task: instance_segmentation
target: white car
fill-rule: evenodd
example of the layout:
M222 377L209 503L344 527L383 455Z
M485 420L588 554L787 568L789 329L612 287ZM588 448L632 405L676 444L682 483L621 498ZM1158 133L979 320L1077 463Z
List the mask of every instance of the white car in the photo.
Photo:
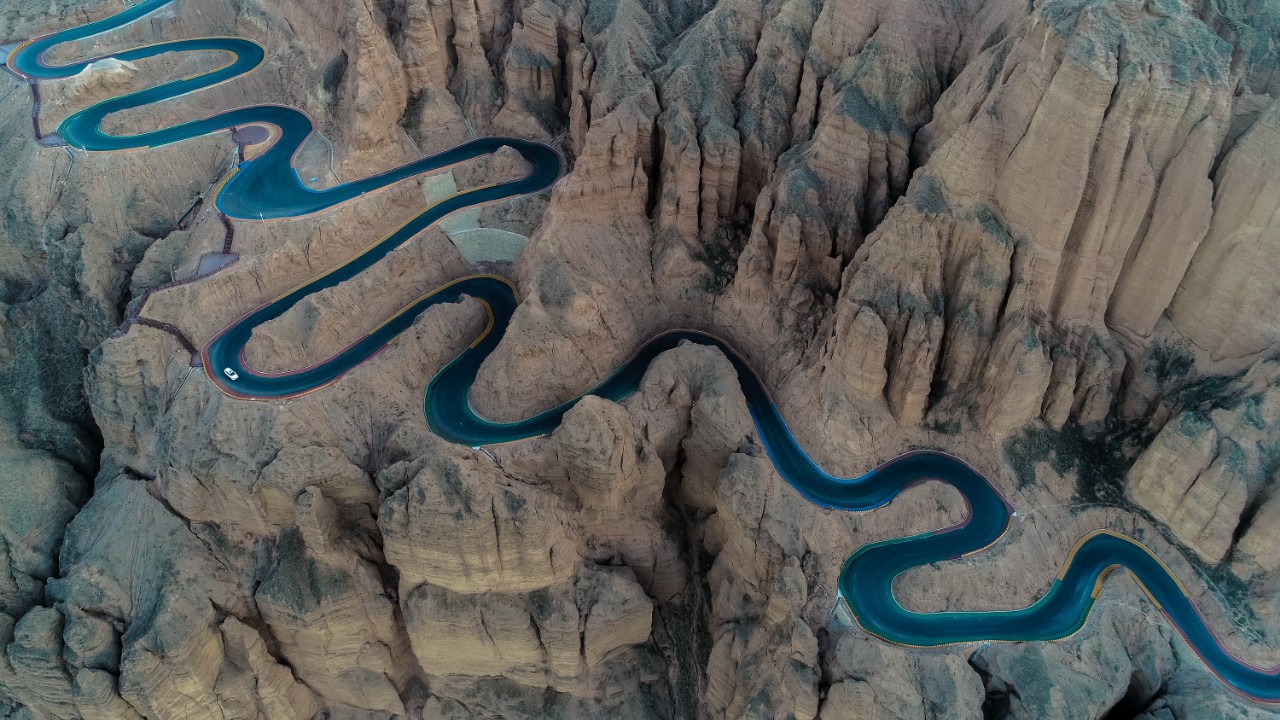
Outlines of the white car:
M233 370L229 367L223 369L224 375L232 381L235 381L239 379L239 375Z

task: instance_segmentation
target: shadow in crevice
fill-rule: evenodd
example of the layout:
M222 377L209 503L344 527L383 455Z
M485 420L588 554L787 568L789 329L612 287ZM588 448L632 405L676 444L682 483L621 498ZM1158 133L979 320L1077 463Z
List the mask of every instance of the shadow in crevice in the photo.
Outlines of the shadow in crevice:
M1013 717L1012 709L1014 700L1019 698L1017 689L1007 684L1004 680L993 675L989 670L985 660L982 656L982 651L986 645L969 655L968 663L974 671L978 673L984 689L984 698L982 706L982 720L1006 720Z
M702 720L708 717L705 703L706 673L713 641L711 634L711 595L707 581L707 572L715 558L705 549L704 538L707 515L689 507L680 500L678 491L685 457L683 449L668 476L664 493L667 507L663 519L667 531L682 540L682 552L687 570L687 581L683 590L672 598L657 605L654 617L653 637L667 662L667 682L675 717Z
M1164 689L1163 684L1153 686L1151 680L1141 670L1135 670L1131 675L1125 693L1117 703L1098 719L1101 720L1132 720L1147 713L1153 703L1163 695Z

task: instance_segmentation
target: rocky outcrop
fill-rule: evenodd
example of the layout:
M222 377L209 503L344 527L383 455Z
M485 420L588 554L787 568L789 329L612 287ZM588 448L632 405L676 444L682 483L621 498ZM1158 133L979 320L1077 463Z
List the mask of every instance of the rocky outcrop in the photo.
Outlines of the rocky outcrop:
M83 501L83 480L68 464L40 452L8 446L0 457L0 517L0 562L7 570L0 582L1 611L16 617L42 600L45 581L57 575L57 553L67 524L75 515Z
M1008 22L996 42L975 55L941 97L911 151L923 166L907 196L880 225L845 273L844 293L852 302L838 306L837 328L870 306L890 333L884 363L861 359L860 364L890 367L885 393L898 421L914 423L931 413L935 423L953 422L955 414L976 419L998 436L1039 417L1057 428L1070 418L1084 425L1100 423L1107 414L1125 364L1119 345L1149 338L1207 230L1212 216L1210 170L1230 123L1229 57L1201 20L1181 10L1142 21L1165 30L1163 45L1130 33L1134 9L1122 4L1068 19L1047 6L1013 32ZM1141 58L1185 51L1196 60L1151 73ZM1066 127L1055 124L1065 117L1077 118Z
M573 545L563 526L568 519L558 516L556 497L536 488L500 482L501 472L477 458L443 463L423 469L384 503L379 516L388 561L399 568L403 593L424 582L461 592L520 592L538 589L568 578L576 561Z
M1170 718L1213 717L1232 717L1251 720L1274 717L1274 710L1224 695L1215 691L1213 678L1202 673L1183 672L1175 674L1169 678L1160 696L1154 699L1142 714L1135 716L1141 720L1165 720Z
M1263 573L1270 573L1280 568L1280 564L1273 551L1280 538L1277 530L1280 526L1276 523L1280 518L1280 504L1273 490L1267 490L1256 505L1256 512L1248 526L1240 536L1235 548L1242 558L1246 558ZM1245 576L1254 575L1256 571L1245 571Z
M844 634L837 638L830 650L831 658L825 671L829 684L819 712L822 720L843 720L863 717L887 720L902 718L924 719L980 715L985 697L980 677L960 657L948 656L919 655L853 634Z
M8 625L5 690L25 705L55 717L214 717L203 698L220 697L223 710L250 716L310 717L316 707L315 696L269 653L263 637L232 615L248 611L242 597L237 597L227 573L180 521L149 495L143 482L123 476L103 479L98 492L68 528L61 555L62 575L49 583L47 594L54 606L35 607ZM148 528L154 537L140 537L137 528Z
M1248 127L1221 161L1215 189L1213 217L1204 242L1199 247L1168 313L1179 333L1218 360L1239 360L1274 350L1278 336L1274 310L1277 290L1263 269L1273 265L1279 233L1275 209L1280 202L1275 164L1280 144L1280 102L1267 98L1256 98L1265 108L1252 117L1243 113ZM1248 113L1248 105L1241 101L1242 110Z
M1175 652L1167 629L1152 634L1145 626L1148 620L1144 612L1120 605L1111 605L1090 620L1107 626L1108 632L1064 645L1019 645L983 647L969 661L982 677L989 706L1000 708L1002 717L1015 718L1059 717L1064 718L1100 718L1111 712L1121 713L1143 708L1165 692L1164 684L1176 665Z
M302 540L305 535L333 535L322 527L312 526L312 530L286 531L279 540L275 566L269 570L255 592L256 606L294 672L309 687L324 688L325 699L342 705L396 714L406 712L401 696L415 670L396 617L398 608L385 592L376 566L343 552L320 555Z
M811 628L795 617L806 601L807 584L795 558L791 557L770 588L764 617L757 623L727 624L720 627L708 661L707 705L713 714L725 717L739 716L747 712L748 705L757 703L775 708L777 712L800 718L815 718L818 710L818 641Z
M643 644L649 637L653 605L629 569L585 566L570 583L521 596L502 594L459 594L437 587L422 584L407 596L405 604L406 623L415 652L428 675L505 676L535 687L571 685L597 671L605 658L629 646Z
M1280 458L1270 431L1280 411L1280 389L1276 384L1280 371L1274 362L1259 363L1217 400L1223 404L1206 412L1198 409L1187 409L1168 423L1133 465L1128 476L1130 496L1205 559L1215 563L1223 559L1248 525L1271 478L1280 467ZM1253 536L1248 545L1255 557L1262 554L1257 544L1262 536Z

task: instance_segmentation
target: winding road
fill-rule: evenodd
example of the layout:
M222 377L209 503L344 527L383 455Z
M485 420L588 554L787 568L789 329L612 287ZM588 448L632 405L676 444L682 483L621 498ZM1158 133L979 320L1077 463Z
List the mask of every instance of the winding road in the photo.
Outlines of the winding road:
M555 148L517 138L483 137L377 175L317 192L306 187L293 169L293 157L315 126L298 108L267 104L234 109L197 120L135 135L107 135L100 125L109 114L175 98L234 78L259 66L267 55L262 45L230 36L158 43L55 67L44 63L43 54L54 46L113 30L155 11L173 0L148 0L111 17L23 43L8 55L8 69L31 82L70 77L105 56L130 61L172 52L216 51L229 60L213 70L100 102L65 119L57 131L70 146L93 152L158 146L247 125L270 125L278 130L276 141L251 160L242 162L217 194L217 208L228 217L244 219L285 219L322 211L402 180L510 147L520 153L532 168L525 177L461 192L428 208L350 260L251 311L206 343L201 352L208 377L226 394L247 399L283 398L320 389L381 350L429 307L470 297L483 302L491 321L484 333L430 380L423 406L430 429L447 440L475 447L543 435L555 429L576 399L519 422L497 423L478 417L467 400L481 363L499 343L519 302L517 289L503 278L486 275L465 276L418 299L343 351L309 368L282 374L257 373L243 362L243 350L255 328L281 315L302 298L353 277L452 211L546 190L564 173L564 161ZM634 391L654 357L684 341L719 347L734 365L760 439L781 476L812 503L839 510L866 511L885 505L910 485L935 479L955 487L968 505L968 518L958 526L866 545L845 561L840 577L840 595L861 628L887 641L914 647L985 641L1046 641L1070 636L1083 626L1108 573L1120 567L1129 572L1211 671L1234 691L1259 702L1280 702L1280 668L1259 669L1226 652L1177 579L1153 553L1135 540L1103 530L1079 541L1049 589L1032 605L1016 611L915 613L902 606L893 594L893 580L908 569L975 553L997 542L1009 528L1013 508L986 478L956 458L928 451L902 456L857 478L837 478L820 469L797 443L757 374L731 346L714 336L694 331L670 331L648 341L624 364L588 393L619 401ZM221 373L224 367L239 377L233 381Z

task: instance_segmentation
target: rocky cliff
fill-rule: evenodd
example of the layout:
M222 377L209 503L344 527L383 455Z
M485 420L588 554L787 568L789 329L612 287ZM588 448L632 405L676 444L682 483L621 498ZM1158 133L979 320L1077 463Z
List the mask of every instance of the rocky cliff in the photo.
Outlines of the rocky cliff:
M484 133L550 141L565 152L571 170L548 195L485 208L476 225L530 238L516 262L485 267L516 280L525 299L471 396L477 411L500 420L526 416L590 388L654 332L681 325L730 339L759 368L800 441L826 469L851 476L912 447L944 448L980 468L1022 513L1006 539L986 553L903 576L896 592L917 610L1019 608L1042 594L1078 536L1100 526L1138 536L1171 565L1232 653L1270 667L1280 651L1277 473L1280 469L1280 280L1280 9L1271 0L868 0L374 0L178 2L122 30L57 51L61 59L178 37L238 34L268 47L267 64L230 84L110 118L114 130L158 127L249 102L284 102L306 110L322 132L295 158L301 179L317 187L356 179ZM966 510L954 493L930 483L865 516L813 506L777 476L758 440L730 364L718 351L688 345L661 355L627 401L583 400L550 437L479 451L433 437L420 412L425 383L485 326L474 300L429 310L393 345L328 388L284 402L243 402L221 395L192 364L191 351L243 313L357 252L422 208L433 187L419 179L318 216L279 222L224 222L208 200L245 148L224 133L146 151L88 155L34 138L30 88L6 74L0 86L0 553L0 718L686 717L691 718L1188 718L1268 716L1217 683L1129 579L1110 580L1084 632L1058 643L919 650L888 645L859 631L835 598L840 563L859 545L958 523ZM346 345L409 300L469 270L448 235L432 229L360 277L309 299L255 334L247 356L264 371L302 367ZM70 80L41 84L40 133L90 102L219 63L211 53L100 65ZM0 40L22 39L118 12L126 3L17 0L0 12ZM460 188L520 171L504 153L453 169Z

